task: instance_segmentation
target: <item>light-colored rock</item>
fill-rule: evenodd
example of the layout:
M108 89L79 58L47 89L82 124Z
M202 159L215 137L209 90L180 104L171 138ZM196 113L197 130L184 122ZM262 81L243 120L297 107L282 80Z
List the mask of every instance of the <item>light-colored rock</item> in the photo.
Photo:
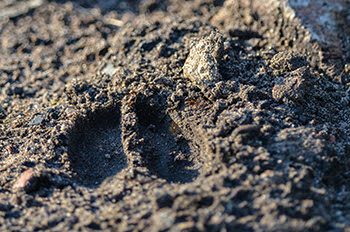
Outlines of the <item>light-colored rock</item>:
M224 40L222 35L218 32L212 31L209 36L203 38L197 43L193 46L183 68L184 73L185 77L189 79L199 88L203 91L205 91L216 83L222 79L222 77L219 71L218 63L222 57L224 48Z
M36 182L36 180L34 170L35 169L31 168L22 173L18 179L17 179L12 188L14 190L26 190L24 191L29 192L31 191L35 188Z

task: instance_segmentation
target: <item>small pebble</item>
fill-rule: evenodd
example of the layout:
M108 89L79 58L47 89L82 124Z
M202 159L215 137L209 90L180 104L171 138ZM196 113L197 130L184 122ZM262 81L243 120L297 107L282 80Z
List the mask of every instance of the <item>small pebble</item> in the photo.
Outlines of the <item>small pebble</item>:
M105 75L113 76L117 70L118 69L114 68L113 64L109 63L105 64L105 65L102 70L101 69L102 74L107 74Z
M44 119L40 116L35 117L33 120L32 119L29 123L29 126L36 125L40 124Z
M37 179L35 176L34 170L35 169L31 168L22 173L21 176L17 179L12 188L14 190L23 190L28 193L34 191L37 185Z

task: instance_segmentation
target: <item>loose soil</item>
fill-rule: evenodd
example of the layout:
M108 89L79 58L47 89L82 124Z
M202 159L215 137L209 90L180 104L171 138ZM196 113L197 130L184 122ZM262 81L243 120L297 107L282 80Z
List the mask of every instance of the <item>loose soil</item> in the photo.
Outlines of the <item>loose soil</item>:
M320 231L350 231L350 117L349 25L346 20L337 19L332 26L341 32L327 43L327 35L318 40L313 33L323 25L312 28L302 22L306 18L297 14L284 1L270 0L257 1L231 0L160 1L156 0L88 1L7 0L0 3L0 231L7 231ZM338 15L349 17L349 1L340 1L345 7ZM291 1L296 10L301 6Z

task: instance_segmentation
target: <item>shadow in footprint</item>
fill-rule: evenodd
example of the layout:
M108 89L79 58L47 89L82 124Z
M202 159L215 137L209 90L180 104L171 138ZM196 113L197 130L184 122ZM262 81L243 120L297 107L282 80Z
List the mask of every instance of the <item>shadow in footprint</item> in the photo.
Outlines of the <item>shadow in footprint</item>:
M127 166L127 159L124 153L121 140L120 119L120 113L116 110L107 110L95 114L87 119L76 123L76 125L70 136L71 140L68 150L72 169L76 174L76 181L80 184L89 187L97 187L108 177L115 175Z
M146 166L151 173L169 182L180 183L187 183L193 181L199 174L200 165L197 159L198 155L194 151L195 149L192 143L184 138L181 130L171 118L171 117L164 112L164 104L161 98L155 96L147 98L142 96L138 100L136 106L136 112L139 124L139 134L145 141L143 148L143 158Z

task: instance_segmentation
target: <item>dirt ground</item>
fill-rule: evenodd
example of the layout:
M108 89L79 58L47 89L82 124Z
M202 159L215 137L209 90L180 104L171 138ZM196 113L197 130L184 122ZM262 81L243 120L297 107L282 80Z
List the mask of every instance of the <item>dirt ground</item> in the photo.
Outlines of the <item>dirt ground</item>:
M350 1L310 1L315 10L296 1L274 0L128 0L74 0L2 0L0 7L0 231L300 231L350 231L350 19ZM335 20L324 23L322 13ZM317 10L320 20L308 16Z

